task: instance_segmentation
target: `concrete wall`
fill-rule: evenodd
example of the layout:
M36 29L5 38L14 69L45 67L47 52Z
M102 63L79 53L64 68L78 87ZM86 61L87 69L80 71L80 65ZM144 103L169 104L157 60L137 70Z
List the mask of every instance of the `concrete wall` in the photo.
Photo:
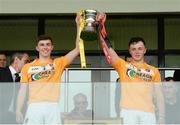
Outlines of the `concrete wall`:
M0 12L1 14L14 13L74 13L78 11L78 10L90 8L99 10L100 11L116 13L127 13L156 12L180 12L180 0L0 0Z

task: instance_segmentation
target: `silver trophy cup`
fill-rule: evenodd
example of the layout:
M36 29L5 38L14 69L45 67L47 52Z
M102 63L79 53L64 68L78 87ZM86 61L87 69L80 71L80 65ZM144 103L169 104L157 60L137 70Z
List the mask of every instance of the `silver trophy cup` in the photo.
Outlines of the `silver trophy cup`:
M97 24L96 19L97 11L95 10L85 10L83 15L81 16L84 16L85 25L84 26L83 30L82 30L80 35L81 39L83 39L85 41L92 41L97 40Z

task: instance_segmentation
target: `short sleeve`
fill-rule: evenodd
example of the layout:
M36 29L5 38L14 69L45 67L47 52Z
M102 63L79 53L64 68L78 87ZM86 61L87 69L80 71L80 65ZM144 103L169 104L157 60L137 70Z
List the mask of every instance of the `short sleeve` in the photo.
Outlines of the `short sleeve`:
M160 73L158 69L155 69L155 73L154 82L159 83L161 82L161 77Z
M21 71L21 78L20 82L23 83L28 83L29 82L28 79L28 66L26 65L24 65Z
M55 66L56 64L59 68L64 69L68 66L69 66L68 60L66 56L62 56L62 57L57 58L53 61L55 61Z
M119 70L123 68L121 67L124 67L126 63L126 61L119 57L118 59L117 57L117 59L112 65L116 71L121 72Z

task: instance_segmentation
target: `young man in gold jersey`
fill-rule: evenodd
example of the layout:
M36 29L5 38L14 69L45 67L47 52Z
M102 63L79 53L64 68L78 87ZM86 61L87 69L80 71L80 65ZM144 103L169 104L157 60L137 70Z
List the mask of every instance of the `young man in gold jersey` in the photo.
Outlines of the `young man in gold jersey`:
M143 38L139 37L132 37L129 42L129 52L131 56L131 61L126 61L119 57L112 47L106 33L104 24L106 19L106 15L103 13L99 13L97 17L97 19L100 23L99 27L100 37L100 41L104 52L106 56L108 61L115 69L118 73L120 79L121 89L120 110L120 115L123 119L123 123L128 124L155 124L156 122L163 123L164 123L164 99L161 91L160 84L160 74L157 68L154 67L147 64L144 59L144 56L146 52L145 42ZM159 112L159 118L157 122L154 111L154 109L153 98L154 94L157 101L157 105Z
M60 114L59 103L58 105L59 99L60 87L59 85L61 80L61 76L64 70L68 65L72 63L75 58L79 55L79 48L78 44L79 40L78 35L80 23L79 24L81 16L77 15L76 19L77 33L76 44L75 48L68 53L64 56L53 59L51 58L51 54L54 47L52 38L46 35L42 35L38 37L36 48L39 54L38 53L38 58L36 59L32 62L25 65L22 70L21 84L19 93L18 97L16 113L16 119L19 123L24 121L25 124L57 124L61 123ZM29 94L28 107L25 118L23 118L22 111L21 112L22 109L26 93L27 93L27 89L29 90Z

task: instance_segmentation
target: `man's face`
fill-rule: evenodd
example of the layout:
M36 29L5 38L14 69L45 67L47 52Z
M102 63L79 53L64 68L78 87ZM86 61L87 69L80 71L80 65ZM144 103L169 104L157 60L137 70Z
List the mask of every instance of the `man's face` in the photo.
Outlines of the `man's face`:
M18 61L17 65L18 63L18 68L21 72L22 67L27 63L29 63L29 58L28 54L24 54L22 58L20 59L17 58L17 63Z
M50 57L51 53L53 49L53 46L51 41L49 40L40 40L38 43L37 48L36 46L36 50L40 53L39 54L40 59L41 57L44 58Z
M88 105L87 102L86 98L82 97L78 97L78 99L77 97L75 101L74 104L75 102L75 107L77 111L82 112L86 111L87 105Z
M4 54L0 54L0 67L6 67L6 56Z
M131 54L133 60L137 62L143 61L144 59L144 54L146 53L146 49L142 41L140 41L136 43L130 45L129 49L129 53Z
M26 53L24 53L23 58L23 59L25 63L26 65L26 63L30 63L30 58L28 54Z

